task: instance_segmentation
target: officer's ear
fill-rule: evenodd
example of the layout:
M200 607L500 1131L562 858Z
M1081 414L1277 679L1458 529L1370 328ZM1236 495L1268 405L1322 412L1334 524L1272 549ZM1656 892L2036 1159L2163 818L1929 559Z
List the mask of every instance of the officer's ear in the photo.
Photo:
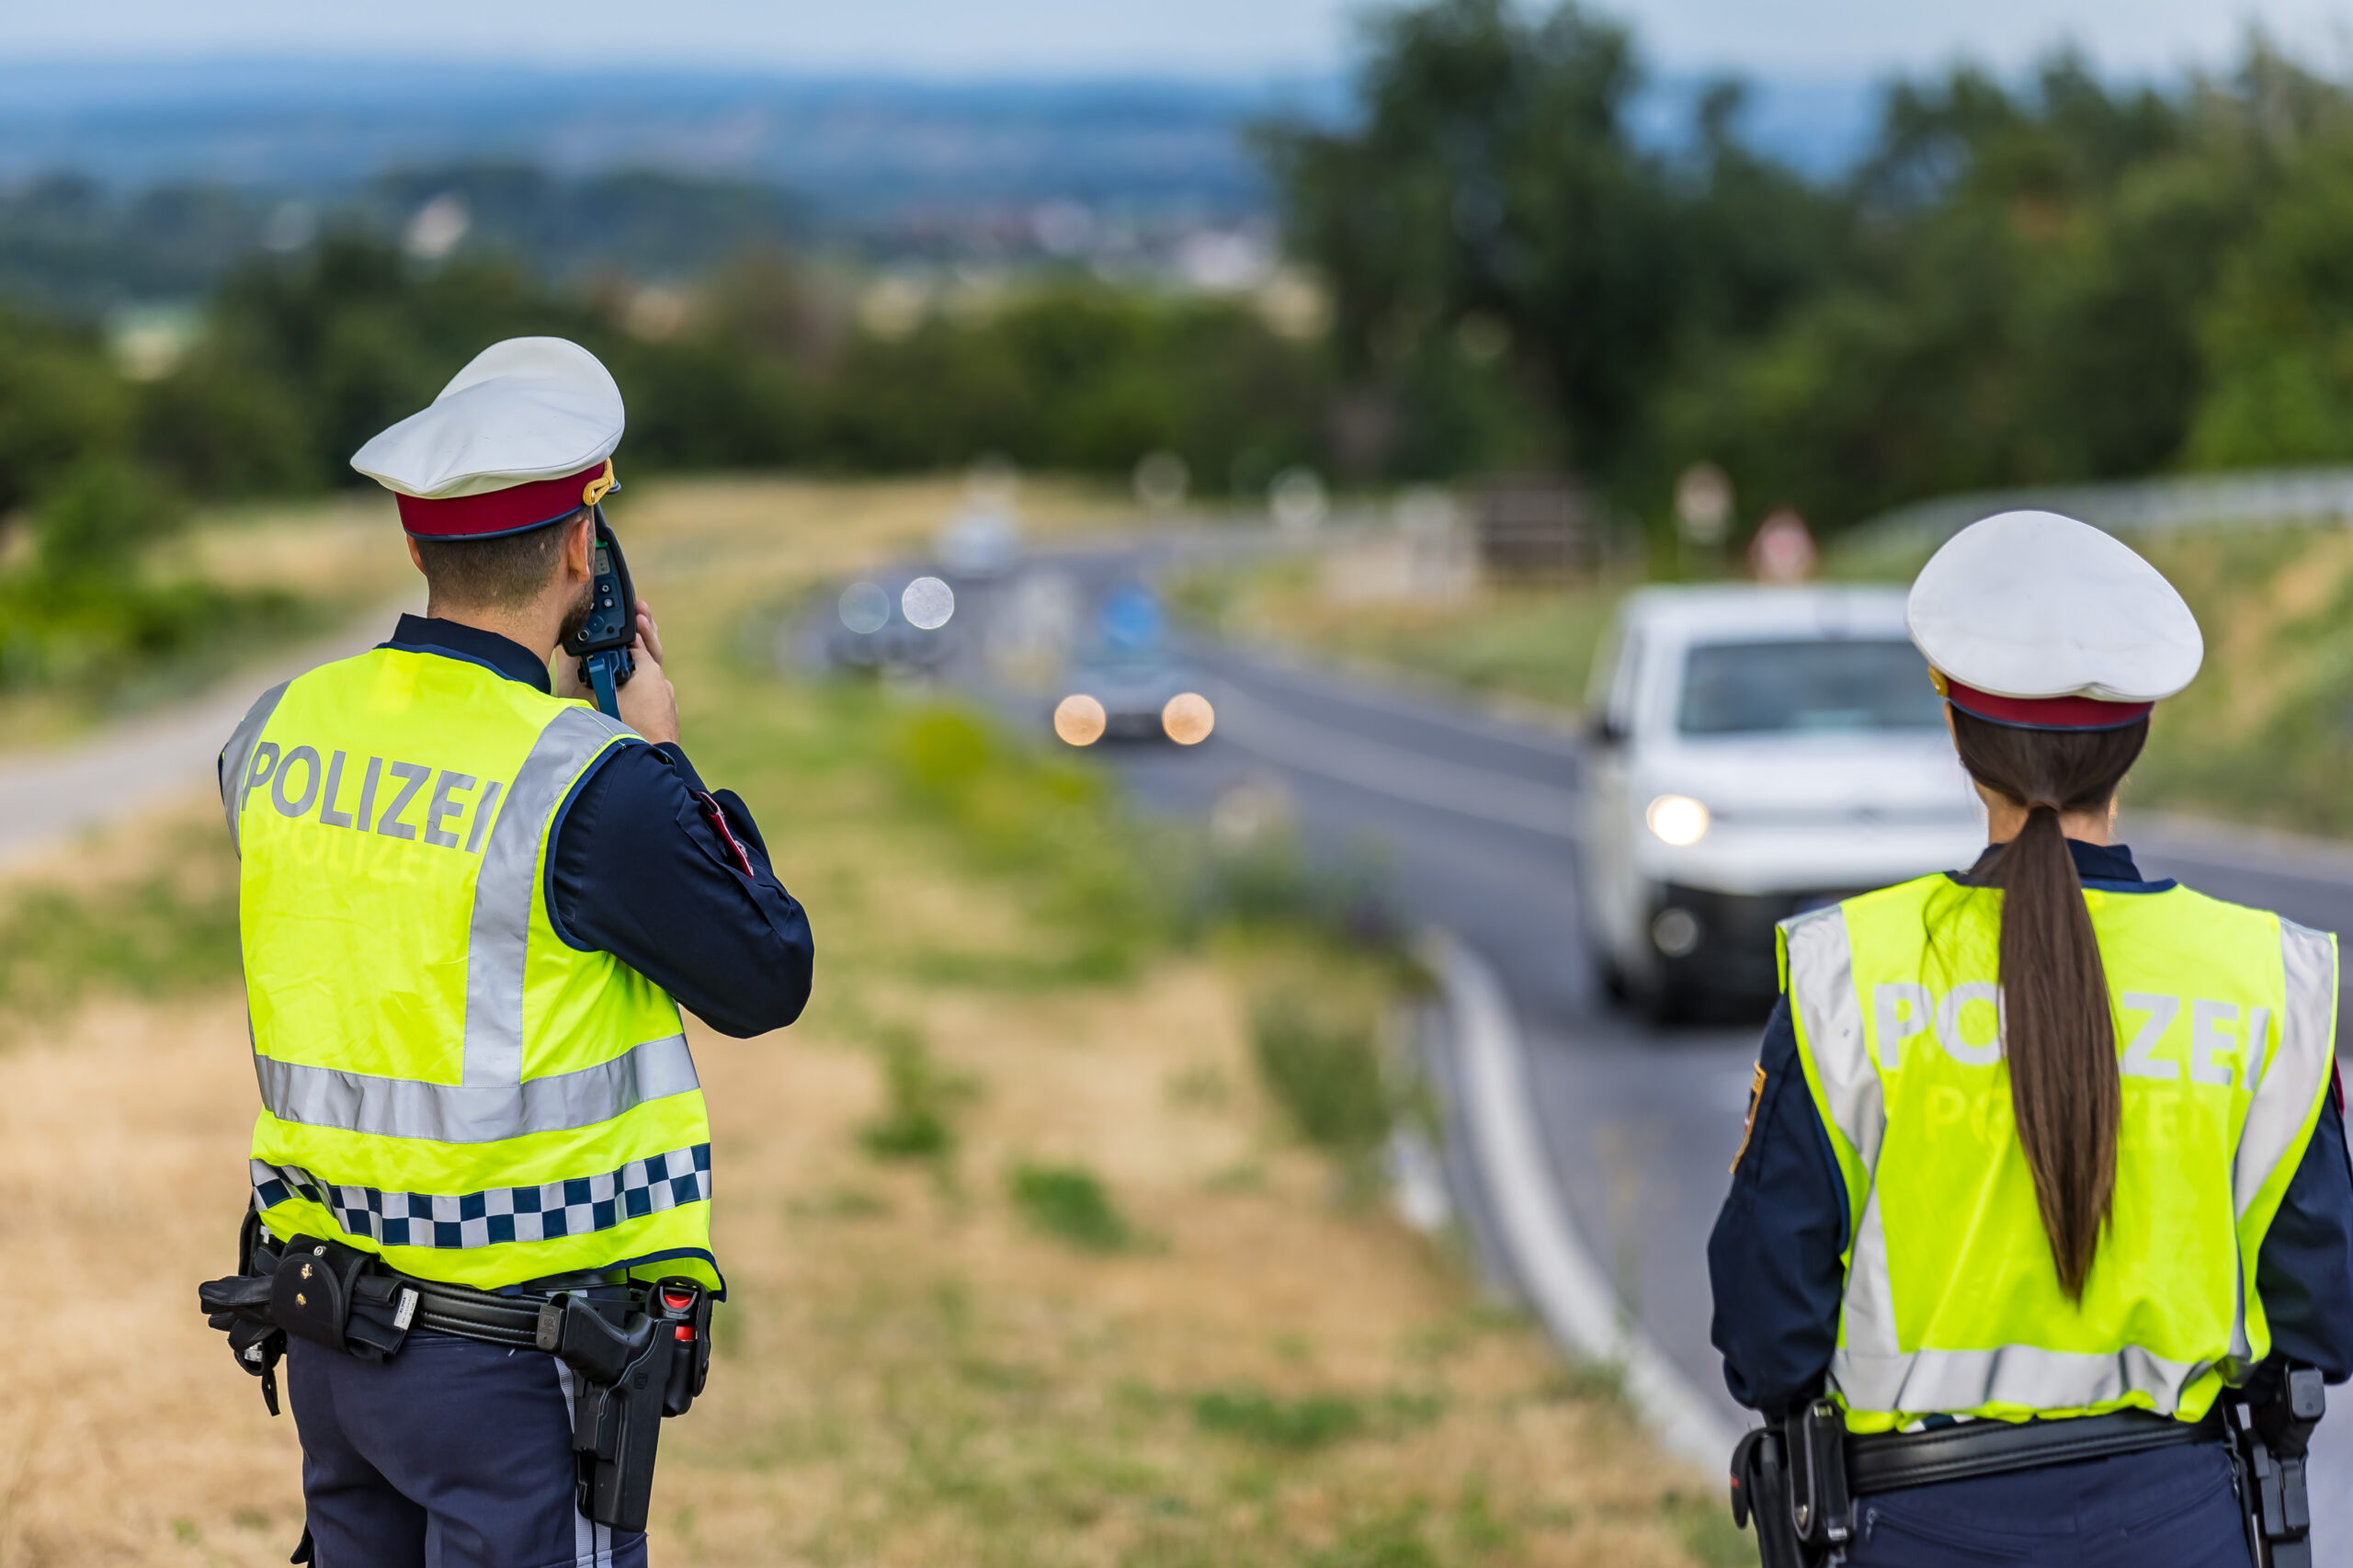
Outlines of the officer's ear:
M591 579L590 556L593 541L594 513L584 508L572 519L562 525L564 530L563 555L564 575L566 582L585 582Z

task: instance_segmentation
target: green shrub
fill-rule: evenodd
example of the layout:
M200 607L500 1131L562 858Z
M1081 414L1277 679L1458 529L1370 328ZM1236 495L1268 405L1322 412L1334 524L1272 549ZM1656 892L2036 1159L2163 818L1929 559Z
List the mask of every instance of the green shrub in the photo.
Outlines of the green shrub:
M1015 876L1030 886L1040 915L1071 945L1046 967L1079 983L1110 983L1129 979L1142 953L1174 935L1173 906L1154 872L1151 834L1124 815L1099 770L1020 744L969 710L935 704L900 722L893 754L901 781L913 804L951 829L960 846L985 869Z
M957 1140L951 1114L967 1087L938 1069L922 1039L911 1031L896 1028L886 1035L881 1046L886 1096L885 1110L860 1131L860 1142L870 1153L882 1159L942 1160L951 1153Z
M1255 1057L1268 1088L1302 1135L1316 1145L1339 1154L1363 1154L1379 1146L1388 1136L1393 1113L1383 1080L1377 1041L1370 1026L1333 1016L1293 990L1279 990L1261 997L1253 1007L1251 1025Z
M184 528L188 518L177 498L130 461L110 456L90 455L74 464L40 500L34 525L40 574L51 583L100 579L119 589L148 546Z
M1106 1253L1125 1249L1134 1241L1132 1227L1119 1210L1099 1178L1083 1167L1044 1165L1023 1163L1013 1171L1007 1186L1014 1203L1037 1231L1081 1250Z
M1361 1434L1368 1425L1364 1408L1354 1399L1334 1394L1312 1394L1290 1401L1253 1387L1203 1392L1193 1403L1194 1420L1204 1429L1246 1439L1267 1447L1302 1451L1318 1449Z
M1444 1561L1424 1534L1418 1509L1409 1508L1351 1531L1340 1543L1311 1558L1312 1568L1441 1568Z

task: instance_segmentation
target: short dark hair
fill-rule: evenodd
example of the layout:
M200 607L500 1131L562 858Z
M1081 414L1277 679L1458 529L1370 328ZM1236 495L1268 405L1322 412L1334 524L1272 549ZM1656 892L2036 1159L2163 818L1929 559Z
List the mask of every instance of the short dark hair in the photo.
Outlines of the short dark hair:
M552 522L517 532L483 538L415 539L419 556L431 595L468 607L512 609L526 606L548 585L568 527L584 514L576 511Z

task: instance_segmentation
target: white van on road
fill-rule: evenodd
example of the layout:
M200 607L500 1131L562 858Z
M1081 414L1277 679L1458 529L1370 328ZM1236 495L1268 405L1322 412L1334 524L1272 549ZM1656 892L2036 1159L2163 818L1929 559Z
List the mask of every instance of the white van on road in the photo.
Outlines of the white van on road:
M1984 846L1983 808L1955 756L1926 664L1904 631L1903 590L1886 587L1649 587L1629 597L1595 669L1584 776L1581 872L1586 938L1606 986L1665 1020L1712 1001L1752 1004L1775 994L1774 924L1790 914L1936 870L1967 868Z

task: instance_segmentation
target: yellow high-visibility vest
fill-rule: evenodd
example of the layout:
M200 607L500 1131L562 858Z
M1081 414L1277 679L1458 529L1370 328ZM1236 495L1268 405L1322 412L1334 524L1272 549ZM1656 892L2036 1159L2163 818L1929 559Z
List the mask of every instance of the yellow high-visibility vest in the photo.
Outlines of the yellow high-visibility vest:
M416 1277L489 1288L588 1269L684 1275L720 1286L710 1242L710 1155L706 1108L674 1000L613 955L574 945L548 909L548 853L563 807L597 763L632 733L582 702L559 699L460 657L382 647L308 673L260 698L222 754L223 803L240 857L240 926L256 1073L263 1099L250 1153L256 1198L274 1235L337 1238Z
M1807 1084L1842 1172L1848 1207L1846 1286L1829 1385L1854 1432L1891 1431L1936 1413L2016 1419L2140 1408L2194 1422L2268 1354L2271 1336L2256 1285L2258 1250L2312 1135L2331 1082L2337 973L2335 937L2177 887L2146 892L2085 890L2115 1010L2123 1111L2112 1210L2079 1305L2063 1293L2014 1122L1996 971L2002 892L1935 875L1784 921L1780 958Z

